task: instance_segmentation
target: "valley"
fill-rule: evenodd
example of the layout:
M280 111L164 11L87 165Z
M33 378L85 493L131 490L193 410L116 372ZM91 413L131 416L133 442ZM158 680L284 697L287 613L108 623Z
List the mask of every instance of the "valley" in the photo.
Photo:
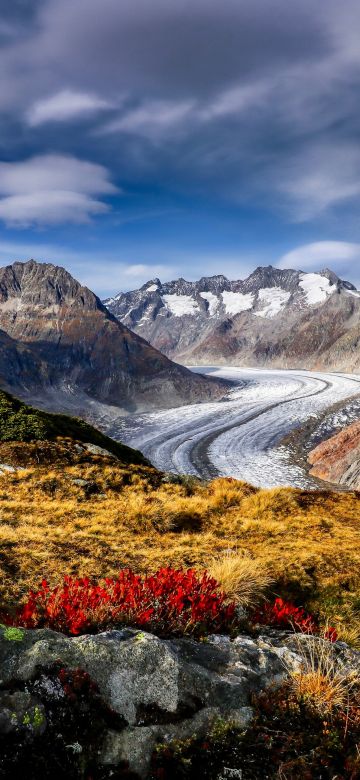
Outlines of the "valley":
M319 488L319 483L308 474L302 463L294 461L287 446L279 445L285 436L308 421L322 420L325 414L336 406L340 408L360 395L360 375L284 370L265 370L229 367L200 367L191 370L231 381L235 384L225 400L202 404L191 404L174 409L131 415L125 418L103 420L103 425L111 436L139 449L157 468L178 473L186 473L205 478L224 476L245 480L260 487L273 487L283 485L305 488Z

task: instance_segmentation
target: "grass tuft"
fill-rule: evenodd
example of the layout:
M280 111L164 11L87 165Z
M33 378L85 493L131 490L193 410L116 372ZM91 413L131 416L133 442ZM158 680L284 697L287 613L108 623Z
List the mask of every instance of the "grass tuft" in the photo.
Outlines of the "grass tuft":
M264 596L264 592L270 585L273 581L260 561L233 551L226 551L225 553L211 561L208 568L209 573L219 584L221 588L227 595L230 601L234 601L240 606L244 608L255 607Z
M297 638L299 650L302 656L302 665L300 670L291 674L290 685L297 699L314 709L318 714L324 717L329 716L337 709L344 710L360 706L360 677L358 672L350 672L346 669L340 670L335 657L335 651L333 645L324 639L313 637L307 638L306 653L304 653L301 640Z

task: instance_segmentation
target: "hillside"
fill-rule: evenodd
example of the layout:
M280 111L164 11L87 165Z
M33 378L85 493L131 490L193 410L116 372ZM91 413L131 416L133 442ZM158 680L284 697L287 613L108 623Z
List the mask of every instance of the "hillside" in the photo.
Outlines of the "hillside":
M282 270L270 266L257 268L246 280L229 281L225 276L204 277L195 283L180 279L162 284L159 279L151 280L137 290L119 294L104 301L109 310L123 323L171 358L190 365L243 365L247 366L355 371L360 365L359 339L360 335L360 294L352 284L342 280L327 269L315 274L292 270Z
M208 482L162 473L146 462L139 453L110 440L80 420L38 411L0 392L0 658L3 678L0 688L0 777L15 779L30 772L30 779L70 777L79 780L125 777L141 780L225 777L221 769L244 772L249 780L275 777L289 764L293 778L322 777L324 764L334 773L346 762L349 780L357 776L359 721L358 705L360 569L359 493L284 489L261 490L234 479L221 478ZM111 600L116 592L123 609Z
M0 366L2 387L25 400L51 411L63 411L98 421L104 413L116 415L130 411L161 407L168 407L220 397L226 388L219 382L198 376L172 362L137 335L132 333L110 314L95 294L75 280L64 268L30 261L26 263L17 262L0 270Z
M64 445L82 443L103 449L117 458L124 464L149 464L140 452L113 440L80 419L70 417L66 415L47 413L29 406L0 389L0 457L2 461L7 456L11 461L20 459L22 463L30 459L30 452L36 453L38 457L45 461L50 458L50 450L44 445L53 442L56 447L51 449L54 454L57 449L56 461L62 459ZM24 445L31 442L32 448Z
M282 488L262 490L232 479L218 479L209 483L190 478L165 475L149 466L114 461L105 456L88 454L86 458L45 464L29 460L28 467L0 477L0 537L1 603L10 609L45 577L54 585L67 573L98 578L116 574L119 568L130 566L138 572L152 572L163 566L209 568L214 557L231 550L245 558L248 573L259 571L274 578L273 593L290 597L332 623L347 637L358 630L358 606L360 595L360 553L359 498L357 493L321 492ZM20 444L26 453L30 444Z

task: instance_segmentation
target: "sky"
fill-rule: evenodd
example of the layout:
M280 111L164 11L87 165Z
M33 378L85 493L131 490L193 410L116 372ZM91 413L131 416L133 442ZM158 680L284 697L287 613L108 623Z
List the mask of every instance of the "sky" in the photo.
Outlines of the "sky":
M36 0L0 0L0 264L32 258L62 265L102 297L136 287L157 276L163 281L181 276L191 280L220 272L235 280L246 276L259 264L313 271L328 267L360 287L360 104L360 5L357 0L240 0Z

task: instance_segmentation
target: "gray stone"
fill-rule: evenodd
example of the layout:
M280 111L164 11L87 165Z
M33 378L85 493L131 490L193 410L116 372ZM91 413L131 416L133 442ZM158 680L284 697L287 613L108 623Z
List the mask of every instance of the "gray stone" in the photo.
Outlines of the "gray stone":
M20 469L8 464L0 463L0 475L4 475L6 473L14 473Z
M6 684L15 679L25 681L33 678L39 667L45 667L59 660L65 668L83 668L97 684L104 701L125 719L127 725L123 731L108 730L99 761L106 764L116 764L126 759L133 770L145 779L152 751L157 743L204 735L218 718L246 729L252 717L251 698L253 693L282 682L288 674L300 670L305 655L313 653L315 643L324 643L321 639L304 635L270 630L255 638L240 634L234 640L224 636L210 636L203 642L182 638L165 640L141 631L126 629L70 638L46 629L31 631L0 628L0 661L2 689L7 696ZM360 655L342 643L326 645L334 655L334 662L341 672L360 671ZM0 728L8 729L10 708L4 698L0 703ZM21 716L33 703L19 699L18 708ZM41 684L36 692L41 707Z
M83 448L91 454L97 455L101 455L109 457L115 460L117 460L116 456L108 450L97 445L90 443L84 443Z

